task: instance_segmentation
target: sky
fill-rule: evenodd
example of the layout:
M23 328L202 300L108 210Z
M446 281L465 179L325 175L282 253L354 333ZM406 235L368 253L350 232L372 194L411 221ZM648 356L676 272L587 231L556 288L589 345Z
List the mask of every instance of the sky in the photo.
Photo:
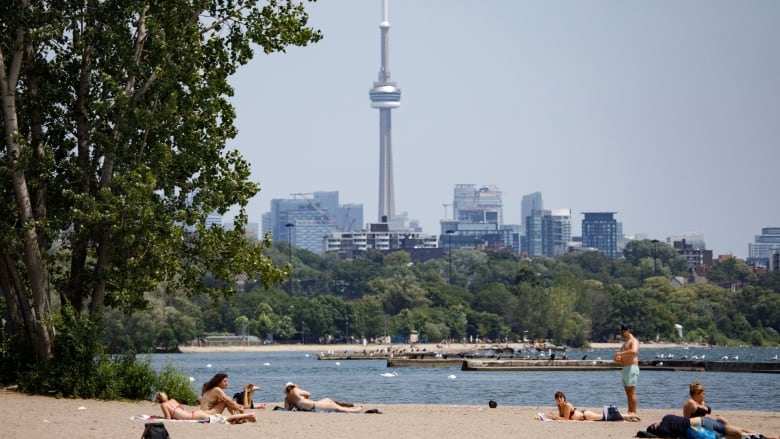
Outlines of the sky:
M419 221L425 233L438 234L456 184L495 185L503 192L504 224L520 224L522 195L542 191L544 208L572 210L572 235L580 235L582 212L614 211L626 235L642 234L653 240L693 232L701 233L713 253L747 257L749 245L764 227L780 227L780 195L778 189L780 153L780 1L662 0L655 1L389 0L390 75L402 90L401 107L391 112L396 211ZM260 222L272 199L319 191L339 191L341 203L362 203L365 222L377 222L379 166L379 111L371 108L368 93L379 73L381 0L322 0L307 4L311 25L321 30L325 39L314 45L265 56L261 51L232 80L239 133L230 146L239 149L252 165L252 179L262 186L247 208L251 222Z

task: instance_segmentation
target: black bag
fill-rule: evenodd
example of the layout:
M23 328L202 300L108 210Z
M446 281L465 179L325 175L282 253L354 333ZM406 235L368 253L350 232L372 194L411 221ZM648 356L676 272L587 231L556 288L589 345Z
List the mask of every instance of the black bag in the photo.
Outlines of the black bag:
M169 434L165 426L162 422L151 422L145 424L144 431L142 435L142 439L170 439Z

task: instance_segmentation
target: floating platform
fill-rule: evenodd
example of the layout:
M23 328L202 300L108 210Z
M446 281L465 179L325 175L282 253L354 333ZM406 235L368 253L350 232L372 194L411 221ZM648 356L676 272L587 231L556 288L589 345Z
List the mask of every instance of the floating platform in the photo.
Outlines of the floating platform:
M345 351L343 352L320 352L317 356L318 360L382 360L391 358L395 355L391 352L373 351Z
M610 360L494 360L464 359L460 368L464 371L593 371L616 370L622 369L620 365ZM639 360L640 371L673 371L724 372L760 373L780 373L780 362L752 362L718 361L672 360Z
M461 368L464 371L591 371L619 369L622 367L613 361L599 360L561 360L539 359L497 360L467 359L463 361Z
M463 363L464 359L456 356L456 357L443 358L427 357L417 358L399 357L389 358L387 361L387 367L450 367L459 366Z

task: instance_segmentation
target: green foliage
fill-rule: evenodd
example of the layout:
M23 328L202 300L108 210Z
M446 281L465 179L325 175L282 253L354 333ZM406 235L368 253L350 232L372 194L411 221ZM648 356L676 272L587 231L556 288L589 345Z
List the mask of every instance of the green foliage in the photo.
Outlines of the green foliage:
M149 361L140 361L132 351L123 355L111 356L105 354L102 347L93 335L99 330L100 323L82 314L75 313L72 307L65 305L60 315L56 317L55 327L57 331L54 356L50 362L44 363L23 373L19 382L23 390L32 393L74 398L119 399L142 399L148 397L157 379L156 374L150 366Z
M188 377L177 371L171 363L164 365L156 376L151 388L151 392L162 391L166 392L169 397L175 399L183 404L190 405L197 405L197 393L190 382ZM145 389L150 389L150 386Z

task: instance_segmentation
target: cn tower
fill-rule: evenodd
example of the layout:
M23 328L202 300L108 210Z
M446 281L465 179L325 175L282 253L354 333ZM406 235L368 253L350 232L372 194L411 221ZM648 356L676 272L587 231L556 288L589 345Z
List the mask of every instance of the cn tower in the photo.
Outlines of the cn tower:
M379 109L380 123L380 155L378 222L388 221L395 217L395 206L392 152L391 131L391 109L400 107L400 99L401 91L394 82L390 82L389 57L389 41L388 0L382 0L382 20L379 26L381 33L381 65L378 76L378 81L374 82L373 87L369 92L371 107Z

